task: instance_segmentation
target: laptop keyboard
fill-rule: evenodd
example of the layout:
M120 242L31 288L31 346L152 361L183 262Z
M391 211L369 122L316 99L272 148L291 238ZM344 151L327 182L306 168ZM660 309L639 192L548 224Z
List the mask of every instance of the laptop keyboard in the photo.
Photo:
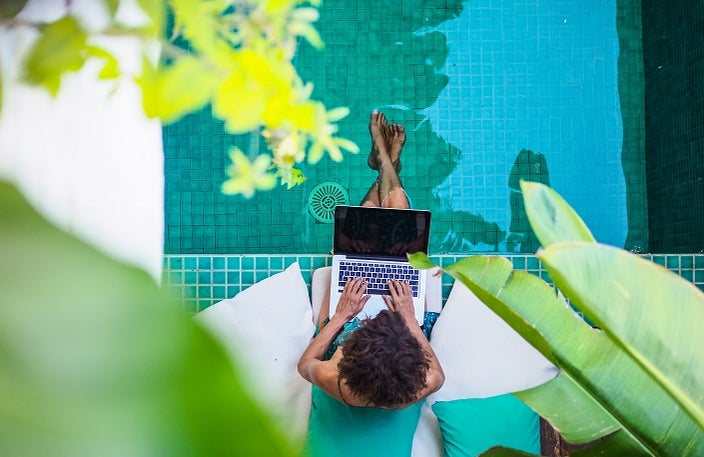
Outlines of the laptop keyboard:
M390 280L396 280L408 282L411 288L414 297L418 297L418 292L420 271L409 265L401 264L396 265L382 264L372 262L354 261L340 260L338 283L340 292L349 278L363 278L368 282L367 293L376 295L389 294L387 282Z

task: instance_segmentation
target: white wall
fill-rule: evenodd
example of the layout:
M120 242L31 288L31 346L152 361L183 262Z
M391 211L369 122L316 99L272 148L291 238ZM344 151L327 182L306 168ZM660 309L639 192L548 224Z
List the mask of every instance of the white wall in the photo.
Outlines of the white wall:
M145 269L157 280L160 276L163 248L164 213L163 196L164 183L161 126L157 121L146 119L141 107L141 94L129 75L117 81L97 81L99 66L96 62L89 63L78 73L65 77L58 97L53 99L42 89L30 87L19 82L19 63L38 34L33 27L0 28L0 60L3 82L2 112L0 118L0 176L17 184L38 210L54 222L111 255ZM31 0L19 17L30 20L52 20L66 13L66 2L71 4L71 11L87 24L98 26L106 19L100 3L93 0ZM118 57L123 71L136 74L141 64L141 45L131 38L108 38L99 42ZM122 1L117 15L127 23L143 20L142 13L130 2Z

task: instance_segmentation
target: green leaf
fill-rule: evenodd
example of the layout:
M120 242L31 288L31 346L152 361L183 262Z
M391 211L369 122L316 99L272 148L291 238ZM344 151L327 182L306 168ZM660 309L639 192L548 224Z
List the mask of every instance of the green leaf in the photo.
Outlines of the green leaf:
M116 261L52 225L34 211L13 186L0 182L0 314L0 456L94 455L194 457L296 455L289 444L246 393L223 348L180 309L180 304L165 296L153 279L141 270Z
M530 391L517 394L542 416L547 419L569 440L580 444L590 442L615 429L622 429L633 442L628 445L656 455L689 456L704 455L704 431L673 399L667 390L607 333L591 327L572 310L550 286L538 277L522 271L511 271L511 264L507 259L491 256L472 256L445 268L447 272L467 286L490 308L561 370L559 377ZM572 414L572 404L581 409L579 414ZM555 396L558 388L562 391L562 398ZM594 290L596 282L588 282ZM568 415L570 420L560 420Z
M531 453L530 453L517 450L504 447L493 447L488 450L480 454L479 457L540 457L536 455Z
M142 91L144 112L150 117L157 117L166 123L175 121L185 114L201 108L207 104L211 99L219 79L201 60L189 55L177 58L171 65L156 70L147 57L143 58L143 74L136 80Z
M109 15L112 20L114 18L119 6L120 0L104 0Z
M334 143L338 145L341 148L350 151L351 153L355 153L355 154L359 152L359 148L355 143L350 140L342 138L338 137L334 138Z
M91 45L86 48L88 55L94 57L104 60L104 65L100 71L98 77L105 80L110 79L117 79L120 75L119 64L117 59L109 52L103 48Z
M539 254L556 284L578 308L648 372L677 401L684 411L697 421L700 427L704 428L704 336L700 325L704 320L704 295L696 286L664 268L621 249L610 246L588 243L562 243L551 246Z
M651 456L652 454L637 446L635 442L623 431L619 431L598 442L594 443L587 447L576 451L570 452L570 457L593 457L616 456L629 456L627 457Z
M165 33L165 21L167 9L167 0L137 0L140 7L150 19L153 25L156 36L161 38Z
M561 432L562 436L569 442L583 444L605 436L620 429L618 422L611 416L587 393L580 387L578 382L563 371L554 379L537 387L514 394L533 408L556 429ZM569 411L568 415L564 411Z
M83 65L86 59L87 35L75 18L68 16L46 26L39 38L34 44L28 54L25 64L24 79L31 84L43 86L53 97L58 93L61 79L64 73L79 70Z
M3 0L0 4L0 19L8 18L13 18L24 8L28 1L29 0Z
M596 242L588 228L574 210L566 203L562 197L549 187L540 183L520 180L520 185L524 199L526 211L532 228L544 248L553 243L563 241L577 241Z
M422 252L407 254L410 264L417 269L421 270L435 268L437 265L428 258L427 255Z

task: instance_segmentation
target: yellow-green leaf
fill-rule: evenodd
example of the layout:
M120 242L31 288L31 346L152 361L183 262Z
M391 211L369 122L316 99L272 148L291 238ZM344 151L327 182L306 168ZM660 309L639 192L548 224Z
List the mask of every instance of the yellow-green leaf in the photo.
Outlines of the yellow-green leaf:
M564 241L576 241L595 242L594 238L586 225L576 212L571 208L563 198L552 189L545 185L537 182L521 181L520 186L524 197L526 212L532 228L544 248L554 243Z
M308 153L308 163L314 164L318 162L323 157L324 151L323 145L319 142L314 142L310 149Z
M336 122L344 118L349 115L350 111L348 107L337 107L328 111L327 112L328 122Z
M226 129L232 133L244 133L252 130L262 124L266 103L259 90L258 85L254 82L243 72L235 71L222 83L213 100L213 114L224 121Z
M413 253L407 255L410 263L417 269L423 270L433 268L438 266L428 258L427 255L421 252Z
M341 148L350 151L350 152L355 154L359 152L359 148L355 143L350 140L342 138L336 137L335 139L334 137L334 142Z
M67 16L47 26L32 47L27 57L25 69L24 78L28 83L43 86L53 97L58 93L61 79L64 73L79 70L83 65L86 59L87 35L75 18Z
M209 71L198 58L187 55L173 61L172 65L156 70L145 57L143 67L143 74L137 81L143 92L143 104L145 112L149 117L157 117L166 122L171 122L186 114L202 107L210 101L218 80L216 75Z
M140 7L150 19L153 25L156 36L160 37L164 34L166 11L166 1L162 0L137 0Z
M109 14L110 18L114 18L119 6L120 0L104 0L107 9Z
M95 46L88 46L87 49L88 55L94 57L104 60L104 65L98 75L100 79L114 79L120 76L119 64L117 59L109 52L103 48Z
M3 0L0 4L0 18L12 18L16 16L24 7L27 3L28 0Z
M319 49L323 47L323 42L319 34L315 28L311 25L307 23L303 22L293 22L289 27L290 32L295 35L304 37L312 46Z
M281 183L286 185L288 189L292 189L291 188L301 184L307 179L303 174L300 169L291 168L287 170L281 170L276 174L281 178Z
M222 185L222 191L226 194L240 194L247 198L251 198L256 190L271 190L276 184L276 176L269 172L271 164L271 158L266 155L259 155L252 163L237 147L231 149L230 153L230 157L233 163L227 170L227 173L231 178Z

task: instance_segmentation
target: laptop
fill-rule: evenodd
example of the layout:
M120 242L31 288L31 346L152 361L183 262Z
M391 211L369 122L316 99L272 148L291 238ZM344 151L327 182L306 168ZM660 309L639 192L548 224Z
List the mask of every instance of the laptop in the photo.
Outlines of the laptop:
M364 308L357 316L362 319L372 318L387 307L381 295L390 295L387 283L391 278L408 282L413 292L416 319L422 326L425 309L426 271L413 268L408 261L406 253L423 252L427 254L431 213L423 210L385 208L339 205L335 208L333 253L330 292L330 316L334 315L345 283L351 277L363 277L368 281L367 294L371 295Z

